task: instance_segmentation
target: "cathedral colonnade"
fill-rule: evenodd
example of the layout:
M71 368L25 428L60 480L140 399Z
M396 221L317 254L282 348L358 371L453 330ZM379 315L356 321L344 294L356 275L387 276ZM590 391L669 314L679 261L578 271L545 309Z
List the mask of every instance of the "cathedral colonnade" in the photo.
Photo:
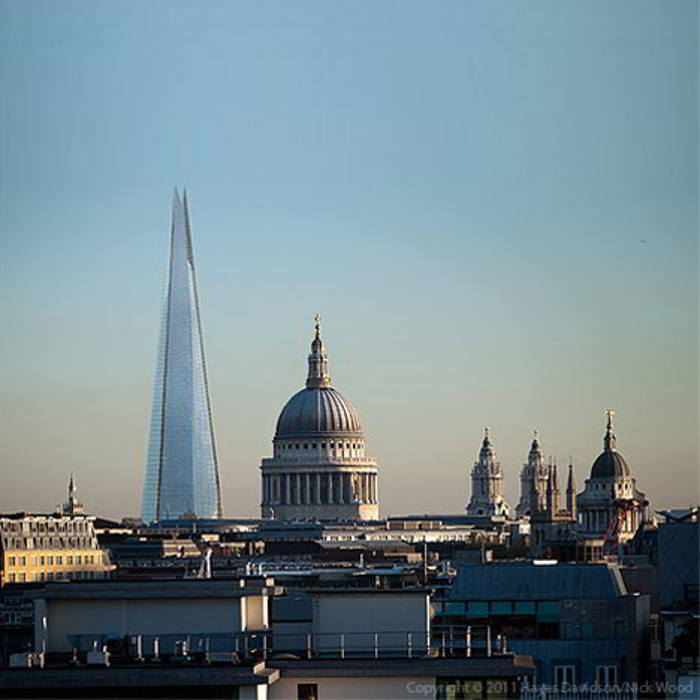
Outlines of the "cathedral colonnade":
M289 505L378 504L377 474L373 472L330 471L326 470L304 470L302 471L284 471L280 473L263 473L262 488L262 506Z

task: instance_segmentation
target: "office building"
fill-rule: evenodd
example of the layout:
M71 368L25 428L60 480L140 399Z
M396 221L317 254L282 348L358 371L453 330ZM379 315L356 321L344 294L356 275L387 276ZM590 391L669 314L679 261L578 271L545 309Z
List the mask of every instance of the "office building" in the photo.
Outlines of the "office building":
M221 494L206 370L201 322L197 292L191 231L186 193L181 200L176 190L173 203L168 274L153 397L151 424L142 508L142 519L147 522L184 517L217 518L222 516Z

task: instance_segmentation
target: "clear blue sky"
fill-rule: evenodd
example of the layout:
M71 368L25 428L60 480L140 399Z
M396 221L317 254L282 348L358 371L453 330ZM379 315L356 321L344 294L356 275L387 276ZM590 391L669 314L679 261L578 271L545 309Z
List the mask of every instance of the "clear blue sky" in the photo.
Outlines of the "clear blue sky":
M381 512L461 512L469 496L468 474L487 424L507 475L506 494L514 506L532 430L538 427L546 454L575 461L580 489L602 444L605 408L617 408L618 445L654 507L685 506L698 500L698 9L696 1L430 1L117 2L0 0L0 179L2 390L0 510L47 510L63 499L70 470L89 509L113 517L139 513L172 188L185 185L189 193L214 417L227 516L258 514L260 458L269 455L276 417L287 398L303 385L313 314L321 312L334 385L350 399L362 418L370 454L379 460Z

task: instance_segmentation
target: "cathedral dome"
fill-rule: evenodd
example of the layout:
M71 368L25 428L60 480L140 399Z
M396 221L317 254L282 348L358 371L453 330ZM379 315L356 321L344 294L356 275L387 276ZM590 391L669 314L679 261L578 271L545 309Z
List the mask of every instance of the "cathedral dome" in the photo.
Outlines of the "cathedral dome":
M362 437L362 428L358 415L348 400L339 392L330 386L331 379L328 370L328 359L320 333L319 317L316 317L316 330L308 360L308 375L305 388L292 396L282 410L277 422L275 439L282 438L338 436L339 437Z
M275 438L318 436L332 434L341 434L345 436L361 437L362 429L358 415L348 400L332 387L304 388L289 399L282 411L277 422Z
M591 478L597 479L630 477L630 469L625 459L616 449L616 437L613 428L612 417L613 411L608 411L608 420L606 432L604 439L604 451L596 458L591 470Z
M605 450L596 459L592 467L591 474L591 478L598 479L620 477L630 477L630 470L624 458L619 452L612 450Z

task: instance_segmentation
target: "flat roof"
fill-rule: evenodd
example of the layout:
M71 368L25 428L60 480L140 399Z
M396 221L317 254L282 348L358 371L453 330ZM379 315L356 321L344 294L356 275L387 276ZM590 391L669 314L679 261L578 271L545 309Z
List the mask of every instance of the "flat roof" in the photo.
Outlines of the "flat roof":
M532 657L523 655L502 655L504 656L482 657L444 658L436 657L390 658L380 659L369 658L321 659L282 659L268 658L267 662L268 666L282 671L282 676L303 677L349 677L356 676L399 677L408 675L412 676L443 677L474 677L481 678L531 676L535 671L535 665Z
M43 589L35 591L31 594L32 598L73 600L84 599L158 599L197 598L237 598L253 595L260 595L262 591L275 595L281 594L284 588L277 586L254 586L240 587L237 580L218 581L210 579L182 579L173 581L157 581L145 580L116 582L112 581L81 583L64 583L58 582L46 584Z
M42 669L4 669L0 677L0 691L28 691L27 696L37 697L36 690L62 689L61 697L66 697L65 689L176 687L189 686L193 687L270 685L280 677L279 670L265 668L264 664L244 667L231 666L213 666L140 664L112 666L51 667Z

